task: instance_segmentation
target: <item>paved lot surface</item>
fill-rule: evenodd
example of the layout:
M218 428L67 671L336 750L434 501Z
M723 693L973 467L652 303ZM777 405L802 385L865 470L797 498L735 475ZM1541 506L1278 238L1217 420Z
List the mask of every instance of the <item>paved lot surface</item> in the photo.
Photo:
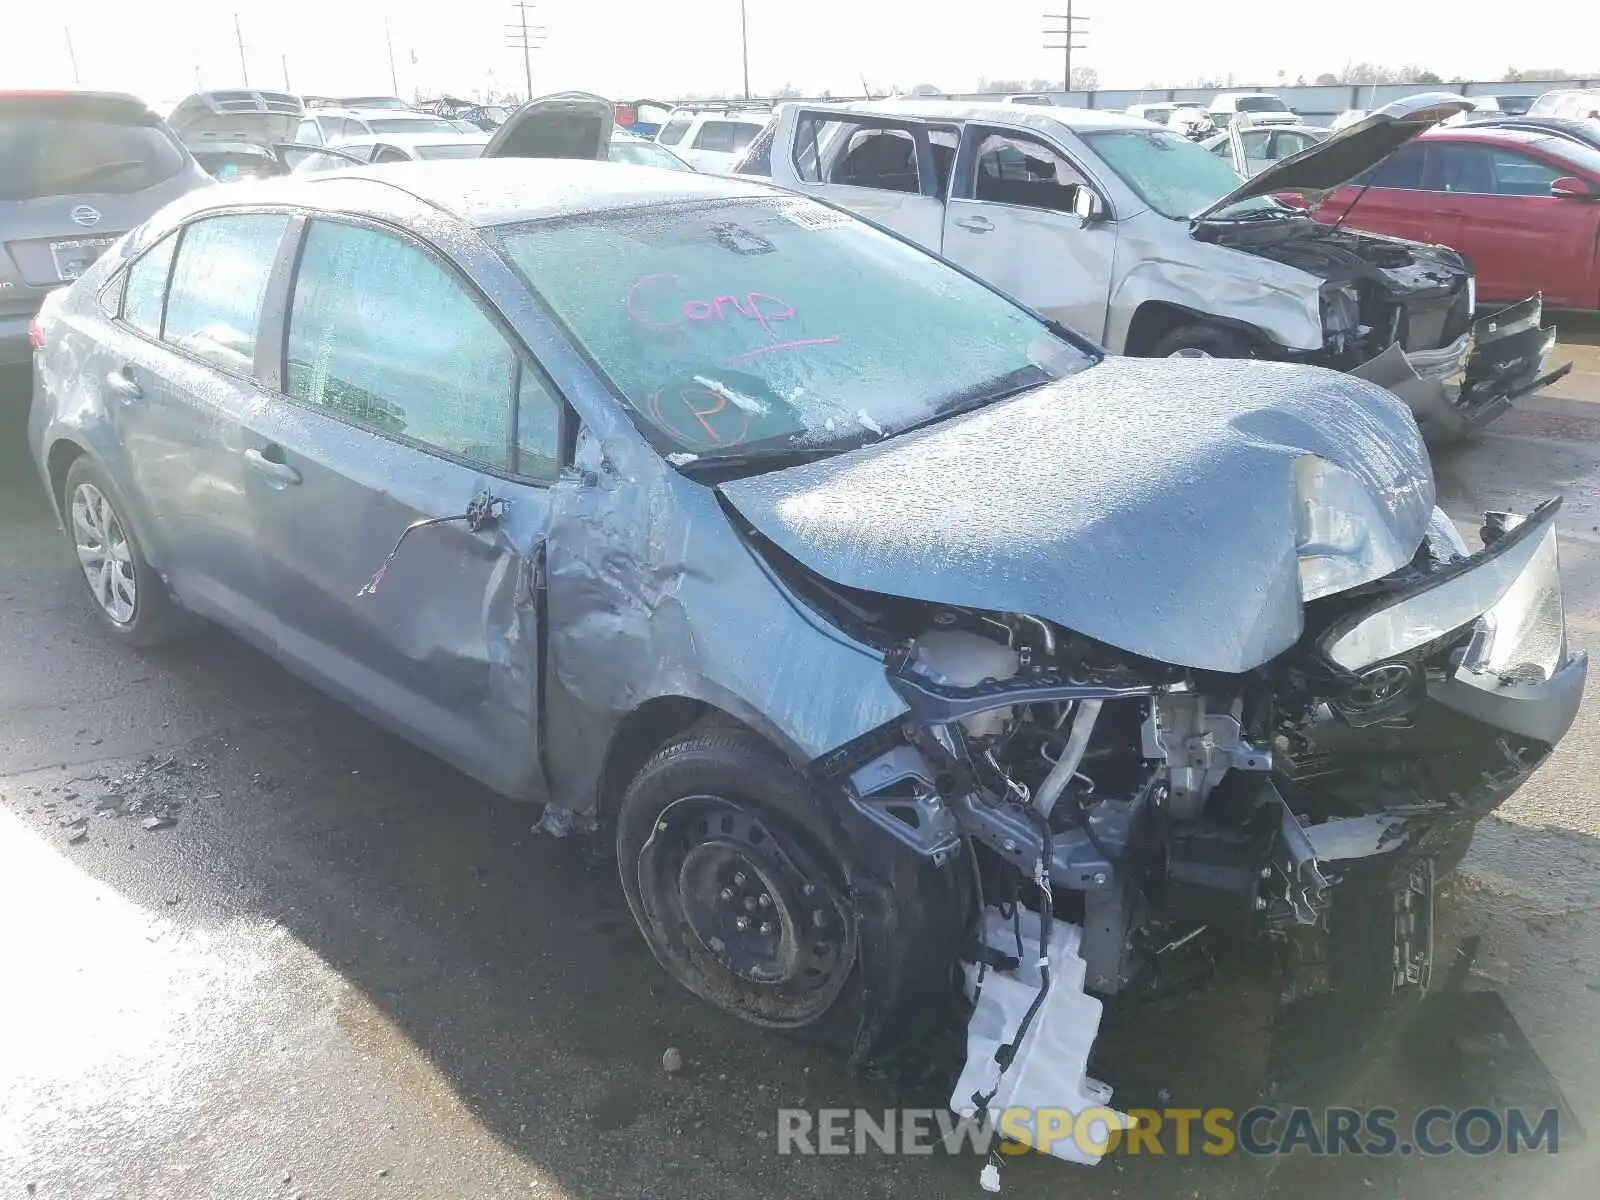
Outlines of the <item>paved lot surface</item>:
M430 1197L858 1197L978 1195L972 1158L778 1158L773 1151L778 1106L888 1106L909 1099L881 1083L850 1079L837 1058L721 1020L668 985L633 930L605 858L530 834L531 817L314 693L229 637L212 633L167 653L132 654L98 636L20 443L20 413L0 408L0 1197ZM1593 698L1553 761L1486 826L1441 914L1451 931L1484 932L1483 974L1504 992L1589 1127L1600 1129L1600 860L1600 719ZM1006 1192L1045 1197L1584 1197L1594 1196L1595 1153L1565 1146L1561 1155L1482 1160L1121 1158L1090 1170L1032 1158L1007 1165ZM1555 491L1567 496L1563 549L1572 641L1600 650L1600 420L1538 404L1438 463L1443 503L1465 526L1485 507L1523 507ZM1259 1082L1271 998L1248 978L1112 1022L1098 1069L1127 1103L1249 1106ZM1348 1099L1381 1103L1418 1085L1392 1071L1360 1069ZM687 1068L669 1076L659 1062L668 1045L681 1049ZM1578 347L1600 371L1600 347Z

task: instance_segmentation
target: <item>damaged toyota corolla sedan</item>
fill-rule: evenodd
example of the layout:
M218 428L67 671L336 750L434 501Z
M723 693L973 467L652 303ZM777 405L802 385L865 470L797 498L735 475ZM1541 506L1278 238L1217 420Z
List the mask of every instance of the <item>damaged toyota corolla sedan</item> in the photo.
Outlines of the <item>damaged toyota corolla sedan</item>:
M1116 1113L1087 1063L1105 999L1149 996L1180 972L1180 960L1224 946L1323 948L1336 987L1387 996L1427 986L1434 881L1463 855L1475 825L1539 767L1574 719L1588 664L1565 641L1554 500L1525 515L1487 514L1474 551L1438 508L1426 449L1405 404L1377 385L1314 366L1205 359L1118 360L915 246L826 205L743 181L584 162L473 161L247 185L186 199L126 239L39 315L30 442L103 625L134 644L169 633L180 608L226 624L314 682L510 796L544 804L543 829L613 838L621 885L646 943L671 977L724 1011L767 1028L843 1032L859 1063L881 1056L910 1029L966 1020L968 1057L950 1105L967 1114L1024 1106Z

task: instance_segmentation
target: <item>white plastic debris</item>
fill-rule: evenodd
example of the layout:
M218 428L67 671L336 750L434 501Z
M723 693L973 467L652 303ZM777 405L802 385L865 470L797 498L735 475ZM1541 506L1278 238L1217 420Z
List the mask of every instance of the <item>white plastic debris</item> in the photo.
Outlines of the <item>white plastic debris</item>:
M767 405L760 400L745 395L718 381L702 375L694 375L693 381L708 391L747 413L760 416L768 413Z
M858 410L856 416L860 424L878 437L884 437L884 429L864 410Z
M986 1164L980 1173L979 1184L983 1191L994 1194L1001 1192L1001 1180L999 1168L995 1163L991 1162Z
M949 1103L953 1112L973 1118L979 1109L974 1097L995 1091L986 1108L992 1122L1009 1109L1024 1109L1032 1116L1028 1123L1035 1131L1048 1128L1041 1114L1071 1112L1073 1132L1053 1137L1039 1150L1064 1160L1093 1166L1113 1129L1129 1129L1134 1121L1109 1107L1113 1089L1087 1075L1088 1059L1102 1015L1102 1002L1084 992L1085 964L1080 955L1081 927L1057 920L1053 923L1048 958L1051 976L1050 991L1024 1037L1009 1068L1001 1074L995 1052L1013 1038L1040 987L1040 919L1026 908L1021 910L1022 958L1016 971L987 970L968 1029L968 1056ZM993 907L984 910L985 943L1010 956L1017 952L1013 923ZM977 991L978 965L963 964L968 998ZM1091 1128L1078 1135L1076 1118L1093 1109Z

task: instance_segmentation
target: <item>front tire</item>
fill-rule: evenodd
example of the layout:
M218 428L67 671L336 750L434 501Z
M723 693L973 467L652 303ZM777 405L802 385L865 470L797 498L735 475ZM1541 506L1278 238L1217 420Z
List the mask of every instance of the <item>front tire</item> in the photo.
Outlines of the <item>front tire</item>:
M747 728L701 723L658 751L628 786L618 815L616 845L621 884L636 921L658 962L683 986L723 1010L761 1027L791 1030L833 1026L850 1006L845 997L859 994L857 920L842 855L805 778L769 744Z
M1150 356L1160 358L1177 357L1246 358L1255 356L1255 344L1245 335L1235 330L1199 323L1179 325L1161 337L1151 349Z
M80 457L71 464L62 489L67 539L73 550L96 616L112 635L133 646L143 647L157 644L170 638L176 615L163 581L150 565L126 518L126 505L108 475L88 457Z

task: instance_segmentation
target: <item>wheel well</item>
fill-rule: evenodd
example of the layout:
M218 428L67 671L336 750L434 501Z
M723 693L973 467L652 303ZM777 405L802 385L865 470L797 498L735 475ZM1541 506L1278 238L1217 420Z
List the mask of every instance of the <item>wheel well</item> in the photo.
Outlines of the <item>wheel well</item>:
M656 751L679 734L706 717L725 714L710 704L685 697L667 696L648 700L625 716L610 740L599 780L598 815L607 824L615 817L628 784Z
M1139 306L1132 317L1124 346L1124 353L1130 356L1147 355L1158 341L1174 328L1199 319L1196 314L1174 305L1159 301L1147 301Z
M1271 349L1275 344L1261 330L1247 323L1218 315L1197 312L1164 301L1147 301L1135 311L1124 346L1124 353L1130 356L1148 355L1163 337L1183 325L1198 325L1235 333L1247 338L1262 357L1275 357Z
M84 454L83 449L71 441L63 439L52 444L47 456L47 469L50 482L52 499L58 514L65 514L66 502L64 491L67 474L73 462Z

